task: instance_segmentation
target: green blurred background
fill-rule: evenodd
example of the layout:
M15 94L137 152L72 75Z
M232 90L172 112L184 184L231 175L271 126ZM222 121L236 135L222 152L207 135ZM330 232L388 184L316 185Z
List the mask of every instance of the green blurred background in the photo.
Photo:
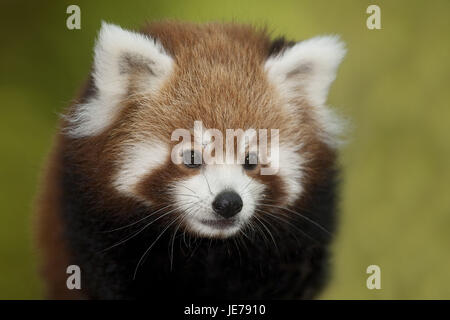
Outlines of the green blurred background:
M269 26L275 36L284 34L293 39L302 39L325 33L338 33L347 42L349 51L330 94L329 103L353 122L349 143L343 149L340 161L344 169L341 193L341 226L333 252L334 276L321 298L393 299L450 298L450 142L450 58L449 23L450 1L286 1L282 0L222 1L203 0L191 1L123 1L119 3L108 1L1 1L0 10L0 138L1 146L0 169L0 299L42 298L42 284L36 272L36 254L32 246L31 208L42 164L50 147L59 112L69 103L86 77L92 61L92 47L102 19L129 28L139 27L145 20L170 18L194 21L237 21ZM367 30L366 25L366 7L374 2L381 7L382 30ZM66 9L69 4L78 4L81 8L81 30L70 31L66 27ZM366 267L372 264L381 266L381 290L367 290L366 285Z

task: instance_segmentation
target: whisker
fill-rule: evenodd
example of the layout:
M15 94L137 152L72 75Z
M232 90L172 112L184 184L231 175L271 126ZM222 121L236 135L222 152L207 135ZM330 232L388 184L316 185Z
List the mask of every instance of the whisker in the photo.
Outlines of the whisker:
M187 208L183 210L184 212L183 216L181 217L180 222L177 226L174 232L172 239L171 249L170 262L170 270L172 270L173 266L173 261L174 245L176 234L181 225L184 218L185 217L186 217L188 213L186 211L190 209L195 205L201 201L199 201L192 204ZM185 230L183 233L183 238L185 234Z
M182 223L182 219L181 218L179 223L178 223L173 235L171 242L171 246L170 263L170 268L171 272L173 268L173 262L174 248L174 244L176 236L176 234L180 227Z
M239 265L242 265L242 259L241 254L238 243L237 242L236 238L233 238L233 242L238 252L239 260Z
M239 230L239 236L237 237L237 241L244 246L245 250L248 251L248 248L245 242L245 238L244 240L243 237L247 238L250 242L252 240L250 239L249 239L247 235L246 236L244 229L246 228L243 228Z
M265 245L269 247L270 242L264 232L254 221L250 221L249 224L254 235L255 234L260 234L262 237L264 241ZM255 229L259 230L258 231L257 233ZM256 221L258 221L257 219Z
M128 241L133 238L139 234L155 222L166 216L171 213L179 209L180 208L174 208L161 215L147 224L136 232L115 244L110 246L105 249L104 249L99 252L104 252L113 248Z
M108 233L124 229L134 225L138 223L147 219L157 213L171 206L172 205L167 205L163 207L162 207L142 218L134 222L127 225L110 230L106 231L102 231L101 233Z
M206 181L209 191L211 195L215 195L214 194L211 189L210 185L206 176L206 175L203 170L201 171Z
M249 237L243 229L242 228L239 232L239 233L251 242L252 242L254 241L250 238ZM246 229L248 228L246 225Z
M113 248L130 240L139 234L147 228L152 224L162 218L166 216L176 210L177 210L177 208L173 208L175 209L170 210L157 218L149 223L147 224L136 232L122 240L104 249L99 252L104 252Z
M249 186L254 180L253 177L250 177L250 180L242 190L241 192L244 193Z
M179 193L173 193L172 195L188 196L197 198L197 199L201 198L199 196L191 194Z
M187 259L186 258L186 262L190 261L193 257L195 253L200 246L200 240L199 242L194 248L191 252L191 253ZM194 237L193 244L195 245L197 243L197 239L195 238ZM190 238L189 236L189 246L190 244L191 236Z
M267 232L271 238L274 245L277 250L278 252L279 250L279 249L274 238L272 234L268 228L263 222L263 221L259 219L255 214L254 217L257 221L261 222L260 223Z
M186 248L190 248L190 245L189 247L186 241L186 232L184 229L183 234L183 242L186 247Z
M285 207L273 205L268 204L260 203L260 205L268 207L276 208L280 209L285 210L298 216L313 224L314 225L329 235L331 235L331 233L324 227L318 223L311 219L305 216L298 212L292 210Z
M156 243L162 236L168 228L178 220L181 216L179 216L172 221L172 222L168 224L154 241L146 250L139 260L134 272L133 279L134 281L136 278L137 272L144 258L147 254L152 248Z
M304 213L314 214L314 212L308 209L303 207L299 207L300 210L306 212ZM277 204L275 203L279 203L279 200L271 199L265 199L264 198L263 203L266 202L271 202Z
M196 195L196 192L193 190L189 188L183 184L177 184L180 186L185 188L190 191L195 195Z
M276 216L278 215L262 210L258 209L254 209L257 211L267 215L267 216L275 219L289 225L298 231L311 240L317 243L319 243L319 241L308 234L297 226L293 224L286 219L285 219L281 216ZM296 237L297 241L299 240Z

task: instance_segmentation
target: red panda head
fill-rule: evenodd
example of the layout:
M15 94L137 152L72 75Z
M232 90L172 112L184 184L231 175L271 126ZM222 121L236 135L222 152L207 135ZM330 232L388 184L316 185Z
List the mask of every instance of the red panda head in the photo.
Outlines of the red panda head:
M308 189L321 180L334 163L336 136L340 127L337 117L325 105L328 89L335 77L337 68L345 53L344 45L334 36L319 37L297 43L272 42L266 34L251 27L231 24L212 24L198 25L168 22L150 24L142 33L131 32L110 24L103 23L96 45L92 81L83 99L69 110L63 129L76 151L77 160L84 169L91 185L85 190L101 195L103 205L114 207L136 203L142 204L155 214L164 214L189 232L204 237L226 237L234 235L267 214L276 214L272 208L292 208L307 200Z

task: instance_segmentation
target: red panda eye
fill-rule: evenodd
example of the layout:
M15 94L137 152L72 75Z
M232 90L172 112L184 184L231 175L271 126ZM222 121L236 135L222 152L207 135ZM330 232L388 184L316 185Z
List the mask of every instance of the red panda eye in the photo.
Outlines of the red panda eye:
M256 153L247 153L245 158L245 162L243 165L244 169L247 170L252 170L256 168L258 163L258 158Z
M201 166L202 164L202 157L200 153L194 150L186 150L183 154L183 163L186 167L191 168L197 168Z

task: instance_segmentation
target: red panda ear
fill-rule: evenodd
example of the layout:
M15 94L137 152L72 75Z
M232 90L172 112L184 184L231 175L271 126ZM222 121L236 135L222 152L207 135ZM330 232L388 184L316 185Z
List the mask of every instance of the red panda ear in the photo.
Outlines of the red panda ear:
M264 65L270 80L276 85L283 95L292 96L300 95L305 97L313 106L320 106L325 104L329 88L336 76L336 71L346 52L344 45L337 36L320 36L308 40L302 41L286 49L278 55L268 59Z
M107 126L111 124L120 109L120 103L126 95L133 80L133 87L150 94L157 92L163 82L171 72L173 68L173 59L167 54L162 46L158 41L143 34L125 30L115 25L103 22L96 42L93 73L93 77L96 93L90 100L83 104L77 106L75 114L69 119L70 125L68 132L72 137L79 137L96 135L102 132Z
M102 22L102 26L95 47L94 72L94 78L97 89L106 93L110 93L125 92L129 78L135 74L145 74L147 77L147 84L150 89L155 86L159 79L167 75L172 70L172 58L167 54L162 46L158 41L143 34L125 30L115 25Z

